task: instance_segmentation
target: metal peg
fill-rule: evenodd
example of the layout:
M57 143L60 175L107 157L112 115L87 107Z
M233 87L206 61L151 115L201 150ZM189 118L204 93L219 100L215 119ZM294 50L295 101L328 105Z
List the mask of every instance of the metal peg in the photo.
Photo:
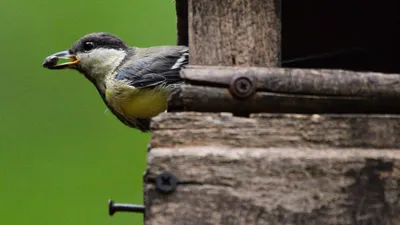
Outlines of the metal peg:
M144 213L145 211L145 207L142 205L129 204L119 203L114 203L114 201L113 200L109 200L108 205L109 211L109 215L111 216L116 212L129 212Z

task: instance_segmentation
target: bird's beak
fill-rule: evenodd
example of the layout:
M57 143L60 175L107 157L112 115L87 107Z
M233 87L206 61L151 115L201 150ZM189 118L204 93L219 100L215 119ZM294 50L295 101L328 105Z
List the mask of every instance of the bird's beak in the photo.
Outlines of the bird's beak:
M58 69L75 68L75 65L79 63L79 61L77 57L73 54L72 54L67 50L65 51L59 52L54 54L47 57L43 63L43 67L50 69ZM57 64L60 58L64 59L68 59L71 61L65 63Z

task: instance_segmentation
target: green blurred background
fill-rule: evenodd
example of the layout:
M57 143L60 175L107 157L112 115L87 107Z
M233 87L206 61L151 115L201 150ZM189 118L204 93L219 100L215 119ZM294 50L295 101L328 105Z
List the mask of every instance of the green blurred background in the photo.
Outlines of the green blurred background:
M142 185L142 177L146 163L146 148L150 135L141 133L122 124L108 111L92 84L76 71L50 71L42 68L42 62L47 55L68 48L83 35L91 32L104 31L118 35L130 45L143 47L155 45L175 45L175 16L174 3L170 0L80 1L76 0L62 1L38 0L39 1L17 0L0 2L1 51L0 98L0 224L5 225L39 224L43 225L52 224L63 225L142 224L142 215L130 213L117 213L112 217L108 216L107 201L111 198L117 202L143 204Z

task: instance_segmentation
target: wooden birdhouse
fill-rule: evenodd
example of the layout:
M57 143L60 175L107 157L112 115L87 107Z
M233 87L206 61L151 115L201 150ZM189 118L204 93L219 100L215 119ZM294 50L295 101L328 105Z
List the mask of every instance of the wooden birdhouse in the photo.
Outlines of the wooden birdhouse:
M400 80L398 12L397 3L355 0L331 1L304 0L298 1L258 0L176 0L178 36L178 44L188 45L190 50L190 65L180 73L186 84L170 101L169 111L153 119L151 145L148 155L148 170L144 179L145 225L225 225L282 224L329 225L400 225Z

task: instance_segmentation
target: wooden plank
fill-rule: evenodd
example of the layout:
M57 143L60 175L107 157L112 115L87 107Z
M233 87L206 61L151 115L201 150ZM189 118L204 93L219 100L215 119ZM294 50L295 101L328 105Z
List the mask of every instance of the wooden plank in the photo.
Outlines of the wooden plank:
M157 175L165 171L173 173L179 180L176 191L168 195L162 194L155 190L154 184L149 182L145 185L146 199L146 213L145 224L158 225L227 225L270 224L279 225L283 224L326 225L367 225L372 224L387 225L400 223L400 173L399 169L400 155L398 150L382 149L332 149L326 148L316 149L280 148L235 148L210 146L203 147L153 148L149 154L148 162L149 170L147 176L148 180L154 180Z
M215 65L260 66L279 66L280 58L280 34L281 30L280 15L280 0L226 0L222 1L208 0L189 0L189 51L191 52L190 61L190 65Z
M400 98L400 74L388 74L369 72L358 72L342 70L314 69L267 68L253 67L245 67L247 68L235 67L201 66L190 66L181 71L181 76L185 79L186 83L197 85L209 86L228 87L234 77L241 76L249 76L253 77L257 91L262 91L276 93L303 95L330 96L361 97L384 98Z
M231 112L237 115L247 115L251 113L309 113L357 113L366 114L370 113L381 114L400 114L400 98L380 98L349 96L324 96L308 95L290 94L266 92L257 92L249 98L244 100L235 98L228 88L224 88L200 86L184 85L181 90L179 101L174 102L171 107L179 103L184 111L211 112Z
M208 112L230 112L240 115L246 115L250 113L272 112L287 113L384 113L400 114L400 74L367 73L339 70L288 69L284 68L267 68L251 67L247 68L233 67L203 66L190 66L181 72L181 76L185 79L186 85L181 87L179 98L169 104L172 109L176 104L183 110L187 111ZM232 82L239 77L246 77L252 80L249 86L253 94L246 98L237 98L232 89Z
M235 117L228 113L205 113L182 112L178 113L165 113L153 118L151 126L153 133L150 145L155 148L162 147L203 146L211 145L241 147L285 147L314 148L337 147L350 148L354 147L367 148L400 148L400 116L392 115L329 115L283 114L254 114L249 118Z

